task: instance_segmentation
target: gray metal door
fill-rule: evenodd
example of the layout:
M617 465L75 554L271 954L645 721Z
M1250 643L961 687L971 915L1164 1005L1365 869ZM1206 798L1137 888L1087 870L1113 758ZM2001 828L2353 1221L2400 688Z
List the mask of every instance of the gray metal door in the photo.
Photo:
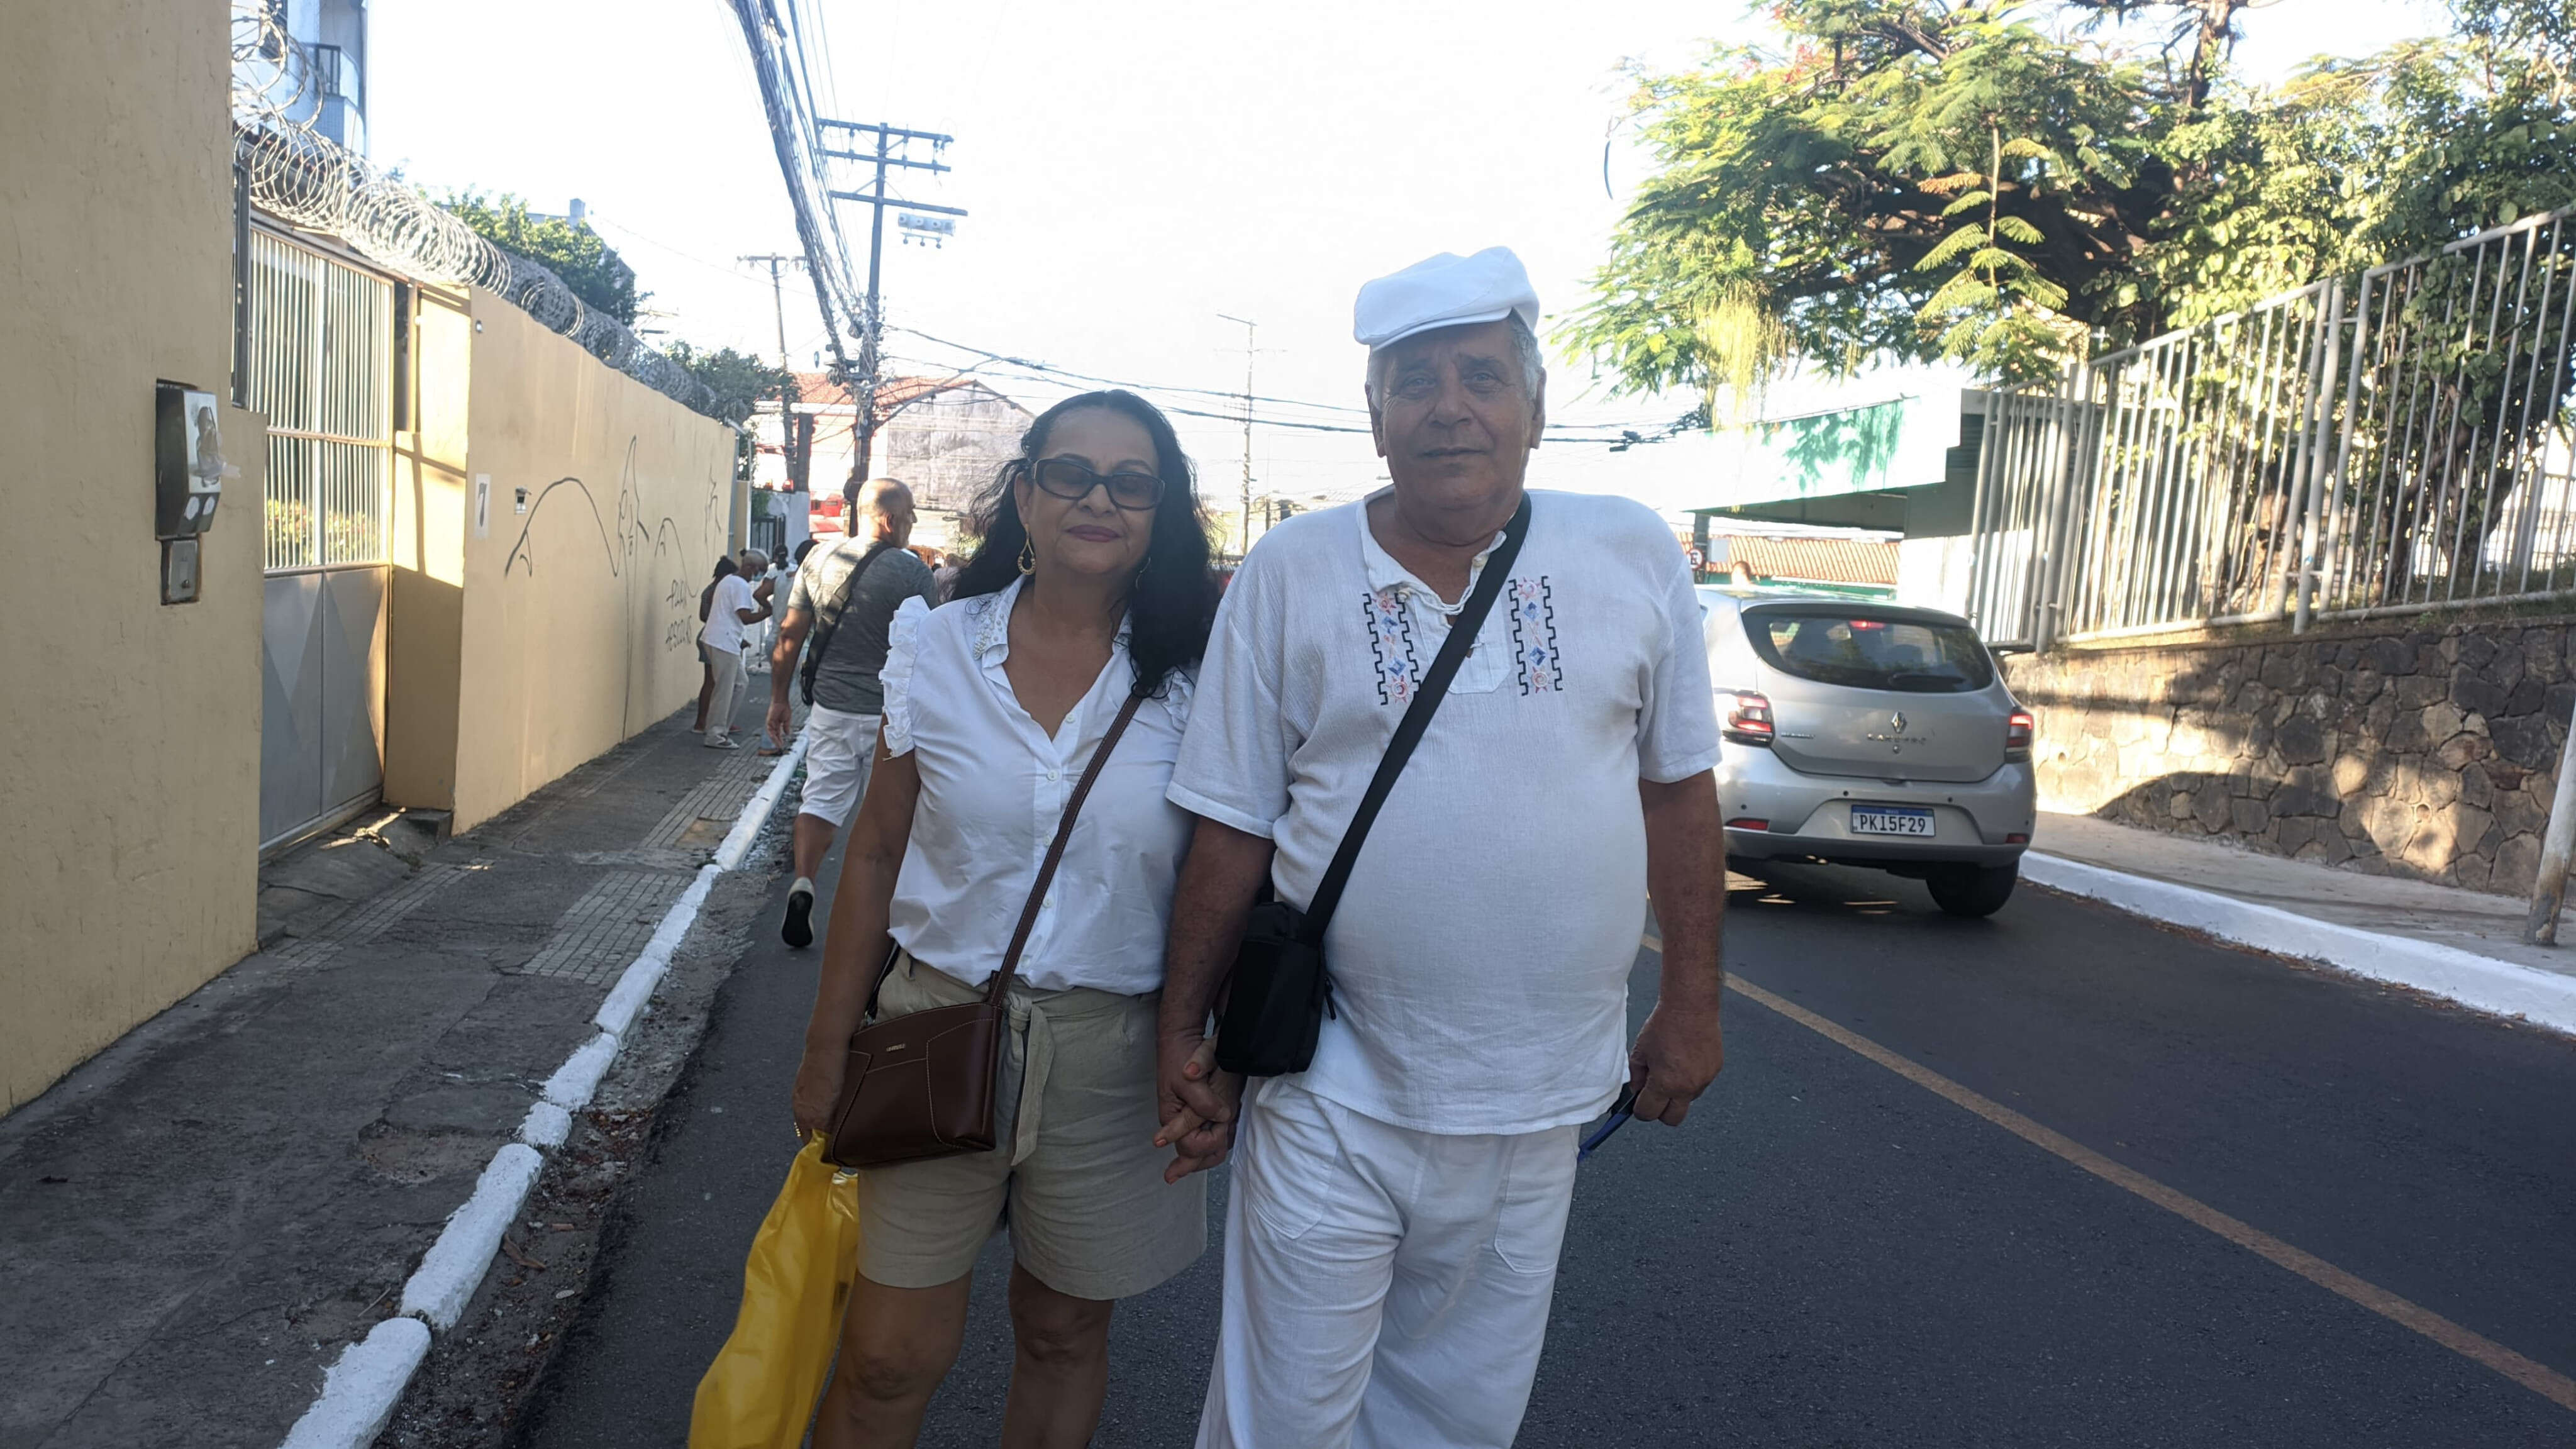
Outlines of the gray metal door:
M263 622L263 722L260 832L263 846L294 838L306 828L372 802L380 795L386 577L382 566L273 574L266 579Z
M390 474L393 309L391 285L381 276L262 229L251 236L245 395L270 424L264 515L266 569L263 627L263 722L260 833L263 847L289 841L380 796Z

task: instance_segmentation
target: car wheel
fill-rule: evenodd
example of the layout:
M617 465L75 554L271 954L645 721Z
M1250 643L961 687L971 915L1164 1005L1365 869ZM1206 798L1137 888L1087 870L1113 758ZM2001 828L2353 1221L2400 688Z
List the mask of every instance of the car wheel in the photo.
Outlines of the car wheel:
M2018 866L1985 867L1963 864L1934 867L1924 879L1936 905L1947 915L1966 918L1990 917L2010 899L2018 879Z

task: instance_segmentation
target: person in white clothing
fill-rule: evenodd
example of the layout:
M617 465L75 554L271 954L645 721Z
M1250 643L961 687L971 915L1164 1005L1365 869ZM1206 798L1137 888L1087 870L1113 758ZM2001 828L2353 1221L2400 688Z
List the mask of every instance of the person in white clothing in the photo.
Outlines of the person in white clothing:
M1370 350L1365 395L1392 486L1359 503L1288 519L1252 548L1220 608L1170 797L1200 818L1176 895L1160 1028L1162 1110L1180 1177L1221 1159L1235 1130L1221 1332L1197 1443L1205 1449L1502 1449L1513 1441L1531 1392L1571 1199L1579 1130L1632 1084L1637 1117L1676 1125L1718 1072L1722 827L1712 775L1720 739L1686 559L1666 525L1634 501L1523 489L1546 416L1534 297L1519 262L1499 247L1469 259L1444 255L1362 288L1356 333ZM1480 631L1365 840L1322 942L1333 1001L1307 1070L1261 1080L1247 1096L1204 1060L1206 1026L1260 888L1304 910L1462 606L1526 500L1525 536ZM1625 1039L1626 987L1650 893L1665 952L1659 1001L1633 1045Z
M1136 707L1083 803L1006 995L1008 1016L991 1151L880 1167L859 1173L860 1255L833 1375L812 1434L817 1449L907 1447L962 1343L974 1261L997 1226L1007 1220L1015 1262L1008 1295L1017 1351L999 1437L1007 1445L1088 1444L1108 1385L1108 1331L1115 1302L1167 1280L1197 1257L1206 1243L1204 1179L1169 1184L1158 1149L1154 1028L1171 894L1192 822L1166 795L1218 593L1189 463L1164 416L1131 393L1079 394L1037 417L985 505L983 542L942 607L904 600L882 669L882 739L851 836L823 947L821 980L793 1096L799 1132L820 1130L837 1100L850 1039L880 979L879 1019L978 999L1005 955L1069 800L1122 708Z
M758 550L746 550L737 558L737 572L717 580L701 638L701 651L713 683L705 718L704 744L709 748L738 749L732 735L732 715L745 685L744 647L747 627L769 616L769 608L756 598L751 580L766 568L767 560Z

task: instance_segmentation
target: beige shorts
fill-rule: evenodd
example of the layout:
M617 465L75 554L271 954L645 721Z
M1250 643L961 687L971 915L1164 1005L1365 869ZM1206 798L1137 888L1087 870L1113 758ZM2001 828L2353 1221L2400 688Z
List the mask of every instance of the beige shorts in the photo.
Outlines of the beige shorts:
M1166 1281L1201 1255L1206 1243L1206 1174L1167 1185L1161 1178L1173 1152L1156 1146L1156 995L1124 996L1088 989L1045 991L1015 985L1009 996L1008 1039L996 1103L996 1149L864 1171L858 1175L861 1222L860 1272L869 1280L890 1287L928 1288L967 1276L987 1236L1007 1224L1017 1261L1044 1284L1069 1296L1100 1301L1130 1297ZM881 1017L974 1000L984 988L965 985L901 953L881 992Z

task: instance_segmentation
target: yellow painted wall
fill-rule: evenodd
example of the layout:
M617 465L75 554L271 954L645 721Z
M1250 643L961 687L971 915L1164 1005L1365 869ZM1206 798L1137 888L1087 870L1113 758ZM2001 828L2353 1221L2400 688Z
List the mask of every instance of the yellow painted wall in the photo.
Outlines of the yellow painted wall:
M389 574L383 793L387 802L411 808L450 809L455 803L466 540L471 502L466 462L473 319L465 296L421 287L415 290L407 417L413 425L394 438L393 519Z
M222 426L226 456L240 466L206 544L201 603L161 606L152 482L154 382L163 379L228 390L231 324L227 7L218 0L85 0L9 6L10 78L0 94L0 482L0 860L0 1110L15 1109L79 1061L215 975L254 946L260 707L260 470L266 447L256 418L229 411Z
M463 555L453 799L455 829L467 829L694 699L701 678L696 646L696 599L733 527L733 431L614 371L492 293L472 293ZM486 528L471 527L473 480L487 474L491 492ZM527 512L517 512L517 489L527 489Z

